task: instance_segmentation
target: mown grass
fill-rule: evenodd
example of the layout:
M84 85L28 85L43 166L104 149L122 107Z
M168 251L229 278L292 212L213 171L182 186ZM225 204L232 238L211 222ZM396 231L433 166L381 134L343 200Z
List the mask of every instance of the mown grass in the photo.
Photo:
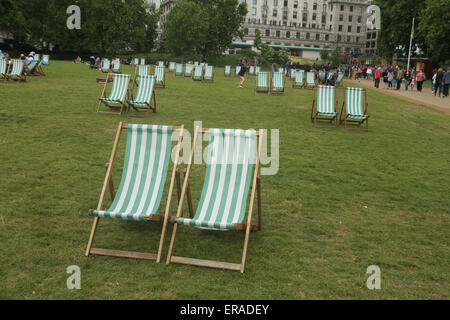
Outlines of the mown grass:
M30 78L28 84L0 83L0 299L364 299L449 299L449 173L448 169L450 128L449 116L425 106L414 104L369 90L370 132L362 132L313 128L309 118L313 91L288 89L284 96L254 95L254 78L248 77L245 89L238 89L236 77L223 78L223 69L217 69L214 84L195 83L189 79L167 75L167 89L157 91L158 112L145 120L96 114L96 106L102 87L94 81L102 74L83 65L52 61L47 77ZM280 168L277 175L262 177L263 231L251 234L246 272L243 276L235 272L145 261L84 255L92 220L86 213L97 204L118 121L186 126L192 132L195 120L202 120L204 127L280 129ZM175 255L240 262L244 233L221 233L180 228ZM161 224L102 220L97 233L95 247L156 252ZM66 288L67 268L78 264L82 273L82 289L70 291ZM382 290L368 291L366 268L376 264L381 268ZM196 168L191 178L195 204L198 200L202 183L202 168ZM119 155L114 176L118 185L122 159ZM164 257L167 251L172 228L167 233Z

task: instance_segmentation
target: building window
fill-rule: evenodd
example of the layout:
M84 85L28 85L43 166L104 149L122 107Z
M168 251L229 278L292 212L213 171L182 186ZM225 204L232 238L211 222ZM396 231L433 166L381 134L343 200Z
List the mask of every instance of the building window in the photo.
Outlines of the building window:
M252 15L256 15L257 13L257 8L253 7L252 10Z
M376 42L374 41L371 42L371 47L374 48L376 44Z
M329 41L329 36L327 33L325 36L325 40L328 41Z
M273 17L277 17L277 9L273 9Z
M273 6L278 6L278 0L273 0Z
M290 38L290 33L288 30L286 33L286 38Z
M270 35L270 30L268 29L265 30L265 34L268 38Z
M306 39L309 40L310 38L310 33L306 33Z
M362 22L362 16L358 16L357 22L360 23Z
M299 39L300 39L300 32L296 32L296 38Z
M357 28L357 33L360 33L361 29L361 28L359 25Z
M293 19L297 19L297 11L294 11L293 14Z
M306 2L304 2L304 9L308 9L308 3Z
M302 16L303 19L302 20L303 22L307 22L307 13L303 13L303 18Z
M245 28L244 30L244 34L247 35L248 35L249 31L248 28Z
M326 4L323 4L323 12L326 12L327 6Z
M340 14L339 17L339 21L343 21L344 17L343 14Z
M284 7L287 7L288 5L288 0L284 0Z
M280 32L278 29L276 32L276 37L280 38L278 37L280 37Z
M359 43L360 41L360 37L356 37L356 42Z
M326 23L326 16L327 15L323 14L321 20L322 23Z
M320 34L316 34L316 40L320 40Z
M338 41L339 43L342 39L342 36L340 35L338 35Z
M297 0L293 2L293 5L296 10L298 7L298 1Z
M343 28L343 26L342 25L338 25L338 31L341 32L342 32Z
M312 20L314 20L315 22L316 18L316 13L313 13L312 16Z
M345 7L346 6L342 5L340 7L340 11L344 11Z
M352 15L349 15L349 17L348 21L351 22L352 22Z
M377 36L376 32L373 32L372 35L372 39L376 39L377 37Z
M347 42L350 42L351 41L351 37L349 36L347 36Z
M314 3L313 6L313 10L317 10L317 3Z
M367 33L367 39L371 39L371 33Z
M347 32L351 33L352 31L352 26L348 26L348 28Z
M354 6L350 5L350 12L353 12L353 7Z
M333 20L333 15L331 13L330 18L330 22L334 21Z

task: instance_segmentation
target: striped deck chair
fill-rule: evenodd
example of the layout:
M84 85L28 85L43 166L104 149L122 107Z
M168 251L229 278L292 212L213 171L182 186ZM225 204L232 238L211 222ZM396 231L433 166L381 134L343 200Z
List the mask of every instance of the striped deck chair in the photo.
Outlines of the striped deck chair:
M224 76L227 77L231 76L231 67L230 65L226 65L224 71Z
M339 72L336 80L336 86L342 86L343 79L344 77L344 73L340 72L340 74Z
M6 82L6 76L9 68L9 64L7 62L5 58L1 57L0 58L0 79L3 79L3 82Z
M326 72L324 70L320 70L318 75L318 79L319 83L324 84L326 81Z
M193 145L181 194L167 259L167 265L171 262L207 267L234 270L244 272L245 268L250 230L261 230L260 176L259 171L263 131L246 130L203 129L196 127ZM240 264L195 259L173 256L173 252L178 226L186 226L213 231L246 230L242 259ZM206 172L202 194L194 218L181 217L186 193L190 194L189 179L192 167L195 147L204 132L210 136L206 168ZM258 206L258 224L252 224L252 215L256 193ZM245 214L250 187L251 191L247 220L245 222Z
M149 75L149 66L145 65L137 65L136 68L135 75L145 76Z
M255 76L253 75L257 74L255 72L255 67L254 66L250 66L248 74L251 75Z
M355 88L347 87L345 91L345 100L343 104L340 116L340 123L344 123L344 129L351 129L368 130L368 122L369 116L367 113L368 104L367 101L367 94L365 89L361 88ZM361 125L366 121L366 127L361 129ZM356 125L359 127L348 127L348 125Z
M193 70L194 66L192 64L186 63L185 67L185 71L184 76L187 77L192 77Z
M336 108L337 102L335 92L336 91L334 86L318 86L314 90L314 98L312 106L311 119L315 127L332 127L337 128L338 124L338 112L336 112ZM327 121L331 123L335 120L335 125L319 126L317 124L318 121Z
M169 72L174 72L175 70L175 62L169 62Z
M113 73L119 73L120 75L121 71L121 65L120 60L116 59L114 62L112 70Z
M108 98L106 98L106 90L111 74L108 74L105 83L101 97L97 109L97 113L121 114L124 108L129 92L128 88L130 79L130 75L126 74L113 74L112 88ZM100 108L102 104L104 104L111 109L119 110L119 112L111 112L101 111Z
M157 66L156 65L154 74L156 79L155 80L155 87L160 88L165 88L165 68L160 66Z
M214 82L214 67L210 65L207 65L205 68L204 77L203 75L203 80L206 82Z
M164 65L164 61L158 61L158 62L157 66L162 67L164 68L165 66Z
M305 85L304 81L304 77L305 75L304 70L297 70L295 73L294 81L293 84L293 88L301 88Z
M26 66L24 66L24 72L25 72L27 76L37 76L39 75L37 71L37 67L39 62L39 60L33 60Z
M269 76L268 72L260 72L257 74L256 93L268 93L269 91L269 85L268 76Z
M111 63L108 59L104 59L103 63L102 61L101 71L104 73L109 73L111 68Z
M139 58L134 58L134 65L139 65Z
M8 72L6 76L8 80L22 81L26 82L26 75L24 71L24 64L22 60L13 60L11 65L10 61L9 74Z
M179 63L176 64L175 72L175 76L183 76L183 64Z
M240 71L241 71L241 66L236 66L235 71L235 76L238 76Z
M280 71L272 73L271 81L270 92L272 94L284 94L284 73Z
M315 79L315 73L313 72L307 72L306 75L306 87L311 89L315 87L316 86Z
M184 128L183 126L179 127L148 125L126 124L120 123L109 162L97 210L90 210L89 214L94 217L94 220L85 256L98 255L153 260L159 263L161 258L165 234L169 218L169 212L175 180L178 179L177 184L179 186L179 176L177 168ZM99 220L105 218L132 221L163 221L162 230L157 254L92 248ZM127 131L127 142L122 177L118 190L114 191L112 176L112 170L122 131ZM172 137L179 132L178 143L168 193L165 211L163 215L158 213L169 170L169 164L172 152ZM103 208L108 187L112 198L112 204L106 211ZM143 246L147 246L148 233L142 233Z
M281 68L281 66L278 70L278 72L282 72L281 73L285 74L285 72L284 68Z
M198 65L194 67L194 71L192 76L192 80L195 81L202 81L203 75L203 67L200 65Z
M259 67L255 67L255 71L257 75L261 70L261 68Z
M141 58L140 60L140 64L143 65L145 65L145 58Z
M127 108L126 115L129 116L130 107L139 112L143 110L146 111L146 114L142 116L148 116L152 112L156 113L156 98L154 89L156 80L155 76L147 75L138 75L133 83L133 87L130 91L131 99L127 101ZM136 97L134 97L134 89L137 84L138 87ZM136 114L131 116L137 116Z

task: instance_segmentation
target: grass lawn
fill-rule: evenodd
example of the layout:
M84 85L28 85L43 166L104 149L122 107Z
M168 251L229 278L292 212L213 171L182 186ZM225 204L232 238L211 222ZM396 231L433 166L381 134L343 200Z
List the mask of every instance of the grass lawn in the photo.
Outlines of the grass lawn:
M448 115L428 107L411 103L368 90L370 120L368 132L347 131L343 129L315 129L309 119L313 94L312 90L295 90L288 87L285 96L254 95L254 77L248 77L245 89L238 89L236 77L224 78L222 69L217 69L214 84L195 83L190 79L167 74L167 89L157 90L158 113L143 120L95 113L102 86L94 81L103 75L83 65L54 61L45 69L49 76L30 78L28 83L0 83L0 299L352 299L448 299L450 278L449 197L450 122ZM184 125L192 132L196 120L203 121L203 127L280 129L280 169L276 176L262 176L263 231L251 234L245 275L236 272L146 261L84 255L93 219L88 216L88 210L97 205L118 122ZM180 227L174 255L235 262L240 261L244 236L241 232L214 232ZM161 225L155 222L141 223L102 219L98 229L95 247L150 252L157 252ZM381 290L368 290L366 268L375 264L381 268ZM81 290L68 290L66 268L72 265L81 267ZM199 200L204 170L196 167L192 176L194 207ZM118 186L124 147L122 143L115 168L114 181ZM172 229L170 225L166 238L164 259Z

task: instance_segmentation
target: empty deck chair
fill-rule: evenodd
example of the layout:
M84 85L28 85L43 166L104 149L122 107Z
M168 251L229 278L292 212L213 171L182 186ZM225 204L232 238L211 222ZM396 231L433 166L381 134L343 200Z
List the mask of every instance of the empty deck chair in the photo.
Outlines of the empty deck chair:
M193 81L202 81L203 75L203 67L200 65L198 65L194 67L194 71L192 77Z
M259 72L257 75L256 92L259 93L268 93L269 91L269 85L268 76L269 76L268 72Z
M195 131L193 147L190 155L190 159L183 186L167 258L167 265L171 262L199 266L235 270L243 273L245 268L250 230L261 230L260 181L259 170L263 131L245 130L201 129L197 127ZM186 258L173 255L177 231L179 226L193 227L212 231L245 230L245 238L241 264ZM181 217L186 194L190 191L189 184L189 177L191 172L195 147L203 133L208 133L210 137L206 167L206 172L202 194L194 217L189 218ZM258 198L258 224L252 224L252 217L255 197L256 193ZM251 193L247 218L245 221L245 216L250 188ZM190 244L189 248L196 248ZM259 142L256 141L259 135Z
M320 70L318 76L318 80L320 84L325 84L326 80L326 72L324 70Z
M231 67L230 65L226 65L224 71L224 76L227 77L231 76Z
M102 63L101 70L104 73L109 73L111 68L111 63L108 59L104 59Z
M175 69L175 76L183 76L183 64L179 63L177 63Z
M153 260L159 263L161 258L165 233L167 226L172 195L177 174L177 167L184 128L180 127L128 124L120 123L108 165L106 174L97 209L88 211L94 220L85 256L98 255ZM132 221L163 221L162 229L157 254L92 248L99 220L104 218ZM118 190L114 190L112 178L112 173L116 152L119 144L122 131L127 131L127 142L122 177ZM168 173L172 150L172 137L175 132L179 132L178 144L172 171L165 210L164 214L158 214ZM112 198L112 203L108 210L103 209L108 187ZM142 246L147 248L148 232L142 232ZM122 235L122 239L127 237Z
M159 88L165 88L165 68L160 66L156 66L155 68L155 72L154 74L156 78L155 81L155 86Z
M344 74L343 72L339 72L337 77L336 80L336 86L342 86L343 78L344 78Z
M147 112L142 116L148 116L152 112L156 113L156 98L154 89L156 80L155 76L147 75L138 75L133 83L133 87L130 91L131 99L127 101L127 108L126 115L129 115L130 108L132 108L136 111L143 111ZM134 89L137 85L137 93L134 97ZM136 114L131 116L137 116Z
M241 66L236 66L235 71L235 76L238 76L241 70Z
M185 66L185 71L184 76L187 77L192 77L193 71L193 65L188 63Z
M175 70L175 62L169 62L169 72L174 72Z
M204 72L203 79L206 82L213 82L214 80L214 70L213 66L209 65L207 65Z
M271 81L270 92L272 94L284 94L284 73L279 71L277 72L272 73Z
M165 68L163 67L165 67L164 62L165 61L158 61L158 62L157 66Z
M0 80L6 81L6 76L9 68L9 64L8 64L6 59L2 57L0 57Z
M140 60L140 64L143 65L145 65L145 58L141 58Z
M340 116L340 124L344 123L344 128L349 129L368 130L368 122L369 116L367 113L368 104L367 101L367 94L365 89L361 88L355 88L347 87L345 90L345 100L343 104ZM361 125L366 121L366 128L361 128ZM354 127L355 125L359 127ZM349 127L350 124L352 127Z
M145 74L145 76L149 75L149 66L145 65L138 65L136 66L137 74L135 71L135 74L144 76Z
M126 101L128 97L128 88L130 79L130 75L126 74L116 74L112 75L112 88L108 98L106 98L106 89L108 85L111 74L108 74L105 83L101 97L97 109L97 113L121 114L124 108ZM110 111L109 112L100 110L102 104L104 104L112 110L118 110L118 112L114 112Z
M139 58L134 58L134 65L139 65Z
M115 59L117 60L114 60L114 62L112 70L113 73L121 73L121 64L119 59Z
M261 70L261 68L259 67L255 67L255 71L257 75Z
M293 88L301 88L303 87L305 83L304 82L304 77L305 75L304 70L296 70L294 78L293 84Z
M336 108L337 102L335 92L336 91L334 86L318 86L314 90L314 98L312 106L311 119L315 127L332 127L336 128L338 125L338 112L336 112ZM318 126L318 121L324 121L332 123L334 120L336 125Z
M26 82L26 75L24 71L24 64L22 60L13 60L10 63L9 69L9 73L7 73L6 78L9 80L21 81Z
M315 81L315 73L313 72L307 72L306 75L306 83L305 87L310 88L314 88L316 84Z

